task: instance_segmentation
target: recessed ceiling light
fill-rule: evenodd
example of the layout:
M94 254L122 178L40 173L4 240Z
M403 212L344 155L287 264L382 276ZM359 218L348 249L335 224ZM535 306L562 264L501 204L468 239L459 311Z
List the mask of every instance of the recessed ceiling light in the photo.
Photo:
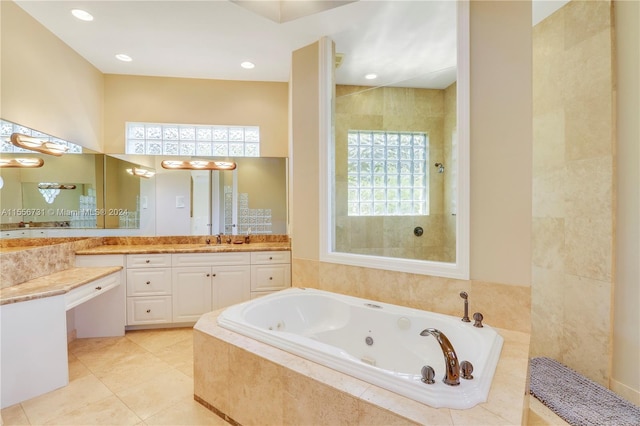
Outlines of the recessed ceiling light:
M133 59L129 56L125 54L118 54L114 56L119 60L125 62L131 62L132 60Z
M377 78L377 75L372 73L370 74L365 75L365 78L369 80L372 80Z
M255 66L255 64L251 62L247 61L241 63L241 67L247 69L253 69Z
M83 21L92 21L94 18L91 14L86 11L79 9L73 9L71 12L74 17Z

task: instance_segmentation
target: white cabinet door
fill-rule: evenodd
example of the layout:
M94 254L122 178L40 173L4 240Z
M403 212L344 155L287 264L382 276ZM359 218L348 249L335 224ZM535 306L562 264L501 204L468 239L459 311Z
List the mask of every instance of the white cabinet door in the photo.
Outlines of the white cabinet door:
M212 272L210 267L183 267L181 268L173 268L172 276L173 318L173 322L190 322L197 321L201 315L212 310Z
M249 265L244 266L217 266L213 268L213 310L218 309L249 300L251 292L251 270Z

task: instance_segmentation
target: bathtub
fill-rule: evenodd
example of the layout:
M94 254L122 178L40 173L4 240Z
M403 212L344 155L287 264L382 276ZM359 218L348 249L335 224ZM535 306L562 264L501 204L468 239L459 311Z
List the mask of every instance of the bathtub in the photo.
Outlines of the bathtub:
M226 308L218 317L218 324L225 328L268 344L433 407L440 408L466 409L486 401L504 340L490 325L478 328L455 317L312 289L292 288ZM425 328L435 328L445 334L455 349L459 362L470 361L473 366L473 379L467 380L461 377L459 386L446 385L442 380L445 374L445 361L442 349L434 337L419 335ZM435 370L435 383L427 384L422 381L421 370L427 364Z

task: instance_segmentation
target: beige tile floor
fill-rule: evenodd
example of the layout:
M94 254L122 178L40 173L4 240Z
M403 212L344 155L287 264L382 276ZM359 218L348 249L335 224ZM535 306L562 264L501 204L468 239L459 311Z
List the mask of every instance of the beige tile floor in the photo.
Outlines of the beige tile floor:
M69 385L65 387L2 410L2 425L11 425L227 425L226 422L193 400L193 332L191 328L131 331L123 337L78 339L69 344Z

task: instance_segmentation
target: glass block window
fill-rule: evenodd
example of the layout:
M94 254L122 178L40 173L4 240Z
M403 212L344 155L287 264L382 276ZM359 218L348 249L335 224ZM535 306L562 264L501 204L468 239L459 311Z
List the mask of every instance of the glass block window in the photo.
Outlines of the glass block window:
M207 156L220 157L260 157L260 130L258 126L229 126L147 123L141 123L127 122L126 127L126 154L162 155Z
M407 132L394 132L359 130L349 130L348 135L347 179L348 183L348 216L392 216L427 215L429 210L428 199L428 137L427 133Z
M18 133L40 139L47 142L51 142L70 147L66 154L82 154L82 146L54 137L50 135L39 132L30 128L26 127L4 120L0 120L0 137L1 141L0 146L0 153L33 153L33 151L27 150L16 146L12 144L10 138L12 133Z

